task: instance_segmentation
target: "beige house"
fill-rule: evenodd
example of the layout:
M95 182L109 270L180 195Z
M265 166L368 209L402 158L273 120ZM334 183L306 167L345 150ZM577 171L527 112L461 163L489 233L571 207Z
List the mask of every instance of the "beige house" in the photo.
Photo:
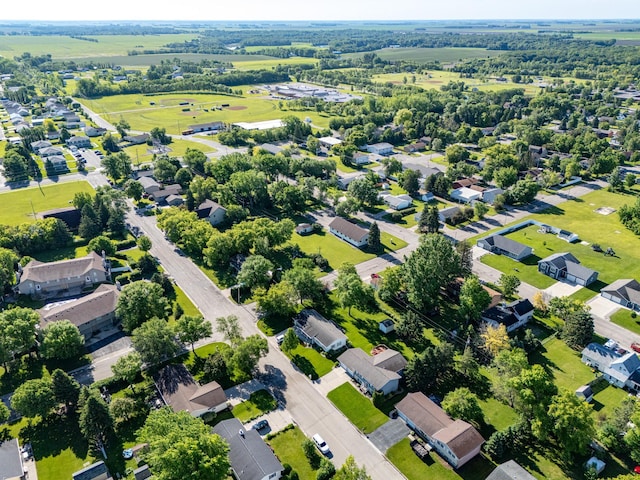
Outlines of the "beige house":
M63 320L68 320L78 328L80 332L87 340L95 333L100 330L111 327L115 324L116 318L115 311L120 292L116 286L108 284L102 284L93 293L77 299L50 307L46 306L38 311L41 318L39 326L43 329L53 322Z
M17 274L17 289L18 293L38 298L48 298L61 297L80 293L84 289L105 282L109 279L110 273L105 260L95 252L91 252L87 256L75 259L44 263L36 260L30 262Z

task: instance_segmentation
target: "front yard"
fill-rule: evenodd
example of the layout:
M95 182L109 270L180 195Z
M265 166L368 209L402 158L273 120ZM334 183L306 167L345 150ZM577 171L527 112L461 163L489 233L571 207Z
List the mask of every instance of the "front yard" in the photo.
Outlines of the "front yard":
M266 390L259 390L250 394L250 398L233 407L232 412L233 416L237 418L241 423L246 423L258 417L275 409L277 405L275 398Z
M387 416L375 407L370 399L362 394L348 382L347 382L328 393L327 397L351 422L355 426L365 434L371 433L384 424L390 419Z
M306 347L300 343L296 348L285 353L299 369L307 376L309 376L314 379L320 378L330 372L334 366L334 362L323 355L313 347Z
M640 318L630 310L625 308L621 308L610 316L610 320L614 323L623 327L637 334L640 334Z
M306 437L298 427L294 427L280 432L267 441L282 464L289 464L298 474L300 480L316 478L316 470L312 469L306 457L302 448L302 444Z

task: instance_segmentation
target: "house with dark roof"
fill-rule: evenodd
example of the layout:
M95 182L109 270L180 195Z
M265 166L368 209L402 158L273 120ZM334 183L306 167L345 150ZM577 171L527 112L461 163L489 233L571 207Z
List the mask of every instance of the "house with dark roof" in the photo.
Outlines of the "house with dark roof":
M83 129L88 138L89 137L97 137L103 135L107 132L106 128L88 126Z
M205 123L201 124L189 125L189 130L191 130L195 133L210 131L214 131L223 130L225 126L224 122L218 121L214 122Z
M39 151L42 149L48 148L52 147L52 146L51 142L43 140L39 140L41 141L36 141L31 143L30 146L32 150L34 153L39 155Z
M521 261L531 255L533 252L532 248L528 246L501 235L495 234L477 241L478 246L492 253L497 254L504 255L519 261Z
M485 480L536 480L536 478L516 462L514 460L510 460L495 468L493 471Z
M157 202L163 202L169 197L173 195L179 195L182 191L181 185L177 184L170 184L172 185L167 185L163 188L150 193L149 198Z
M22 458L18 442L16 438L0 442L0 479L7 480L25 480L24 467L23 468Z
M630 309L640 311L640 283L633 279L620 279L601 289L601 296Z
M103 461L99 461L84 468L72 474L72 480L112 480L112 478L108 471L107 467Z
M398 390L402 372L407 364L406 359L398 352L391 349L387 349L376 355L371 356L359 348L349 348L337 358L340 365L350 377L367 390L368 393L372 395L376 392L386 395Z
M45 147L47 148L42 148L38 150L38 154L43 158L45 158L55 156L64 156L64 152L59 148L55 147Z
M347 337L334 323L324 317L314 309L304 309L294 320L294 327L296 332L305 342L316 345L326 352L339 350L347 346Z
M452 219L453 217L461 211L459 207L457 206L452 206L450 207L444 208L440 210L439 210L438 214L439 218L440 221L445 222Z
M183 364L167 365L154 376L154 382L165 404L169 406L175 411L187 411L194 417L200 417L210 412L217 413L228 408L227 396L221 386L215 381L200 386Z
M73 136L69 138L68 138L65 143L70 146L74 146L80 148L91 148L92 144L91 145L91 141L88 137L84 136Z
M223 222L225 218L226 213L226 209L217 203L209 199L208 199L203 202L194 210L196 213L199 219L207 219L211 225L215 226Z
M481 313L481 319L490 326L496 328L500 325L504 325L508 333L526 324L532 317L534 313L534 307L528 299L520 299L505 305L497 305L489 308Z
M578 259L570 253L564 252L554 254L538 261L538 271L557 280L565 279L578 285L587 286L597 280L598 272L590 269L581 265Z
M150 135L146 133L141 133L143 134L133 135L128 135L123 137L123 140L128 143L132 145L137 145L142 144L147 142L147 141L150 137Z
M133 471L134 479L137 480L145 480L152 477L153 475L150 469L148 464L146 464L142 466L137 468Z
M237 418L232 419L224 420L213 427L212 432L222 437L229 445L229 458L234 477L239 480L276 480L281 478L284 468L271 449L256 430L246 430Z
M422 393L418 392L409 394L395 406L399 417L404 420L409 428L426 441L449 463L455 468L461 467L480 453L484 440L478 431L470 424L462 420L454 420L449 417L444 410Z
M582 361L589 366L597 369L602 373L604 378L610 383L620 388L626 387L635 391L640 390L640 359L635 352L628 352L623 354L596 343L591 343L582 350Z
M45 211L40 213L39 217L43 219L50 218L56 218L64 222L71 231L77 231L80 223L81 217L81 211L74 207L64 207Z
M40 317L40 328L44 329L53 322L64 320L68 320L77 327L86 340L100 330L112 327L116 322L116 316L115 312L120 292L115 285L102 284L92 293L70 301L48 305L38 310Z
M17 275L17 291L21 294L41 298L63 296L80 293L82 289L106 282L110 276L110 271L105 260L94 251L83 257L46 263L35 260L30 261Z
M336 236L356 247L362 247L366 245L369 237L369 231L341 217L335 217L329 225L329 231Z
M161 185L151 176L144 175L144 176L140 175L137 180L142 186L145 193L149 194L153 194L161 189Z

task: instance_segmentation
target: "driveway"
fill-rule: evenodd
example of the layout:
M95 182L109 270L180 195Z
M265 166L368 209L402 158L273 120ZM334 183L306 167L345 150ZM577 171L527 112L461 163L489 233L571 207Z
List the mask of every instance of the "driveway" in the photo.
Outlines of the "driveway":
M545 298L564 297L569 296L576 292L582 288L582 286L562 281L558 281L549 287L543 290L544 295L545 293Z
M349 382L350 380L349 376L346 373L342 367L337 367L325 375L314 382L314 386L321 395L326 396L331 391L345 383Z
M392 419L377 429L368 436L369 439L383 454L392 446L396 444L408 436L410 432L410 430L402 419L396 418L397 419Z
M610 316L616 311L622 307L618 304L601 296L602 295L598 295L586 303L591 309L592 315L605 319L609 319Z

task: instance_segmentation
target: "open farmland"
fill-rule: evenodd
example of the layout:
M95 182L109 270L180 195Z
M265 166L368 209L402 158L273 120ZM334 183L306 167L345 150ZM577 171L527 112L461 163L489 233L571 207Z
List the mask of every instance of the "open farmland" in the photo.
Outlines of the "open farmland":
M197 35L191 34L163 34L161 35L107 35L91 36L87 38L94 38L98 42L90 42L65 36L0 36L0 55L5 57L12 58L26 52L36 55L51 54L54 59L81 59L98 58L111 55L126 55L129 50L158 49L169 43L186 41L194 39Z
M418 63L425 63L437 61L445 63L454 62L470 58L483 58L500 55L503 51L493 51L480 48L386 48L373 51L369 53L374 53L384 60L395 61L412 61ZM366 52L360 52L358 53L348 54L342 55L346 58L360 58L364 56Z
M278 101L266 99L261 95L252 95L241 97L211 94L190 94L184 93L150 96L137 94L110 96L92 100L81 100L84 104L107 120L113 123L123 118L128 121L133 130L148 131L155 127L165 127L168 133L177 134L192 124L220 121L227 123L246 121L258 121L278 119L288 115L293 115L303 119L310 116L315 126L328 127L329 117L320 115L314 111L294 111L280 110ZM229 107L222 108L221 104L229 104ZM185 102L189 105L179 105ZM222 109L217 110L216 105Z

